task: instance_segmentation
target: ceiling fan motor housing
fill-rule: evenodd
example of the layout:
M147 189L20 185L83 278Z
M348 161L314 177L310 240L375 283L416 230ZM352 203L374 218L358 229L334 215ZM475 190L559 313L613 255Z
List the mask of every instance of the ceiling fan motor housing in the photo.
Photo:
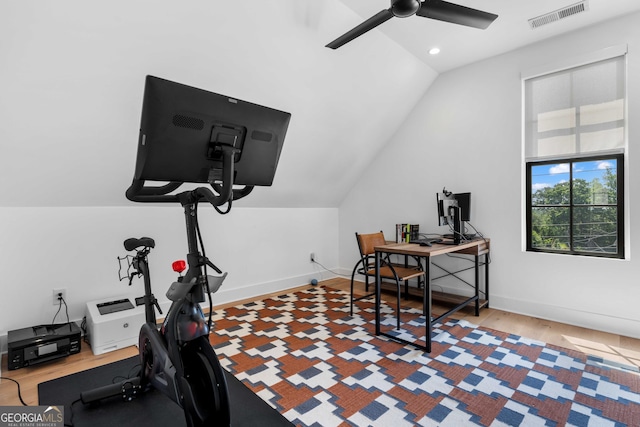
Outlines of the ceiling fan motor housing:
M394 16L399 17L408 17L413 15L420 9L421 5L420 0L391 0L391 10Z

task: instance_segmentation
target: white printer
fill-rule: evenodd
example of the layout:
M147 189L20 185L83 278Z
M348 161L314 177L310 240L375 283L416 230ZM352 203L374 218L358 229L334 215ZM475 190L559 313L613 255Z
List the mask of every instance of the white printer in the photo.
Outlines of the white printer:
M90 345L93 353L97 355L129 346L138 344L138 337L141 326L145 323L145 317L144 306L136 306L134 298L124 297L110 298L88 302L86 306L86 322Z

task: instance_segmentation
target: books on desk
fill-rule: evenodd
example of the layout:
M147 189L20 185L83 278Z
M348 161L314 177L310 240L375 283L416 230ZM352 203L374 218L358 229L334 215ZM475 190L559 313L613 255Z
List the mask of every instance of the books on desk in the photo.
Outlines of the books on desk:
M413 240L419 240L419 224L396 224L396 243L406 242L410 242Z

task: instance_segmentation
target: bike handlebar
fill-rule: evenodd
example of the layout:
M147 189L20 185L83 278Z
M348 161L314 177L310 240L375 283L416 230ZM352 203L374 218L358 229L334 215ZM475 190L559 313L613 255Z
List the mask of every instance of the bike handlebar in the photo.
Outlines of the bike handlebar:
M215 191L205 187L198 187L190 193L195 197L196 201L205 200L214 206L221 206L228 202L239 199L246 196L253 190L253 186L246 186L241 189L233 189L234 169L234 160L235 154L240 151L232 146L222 145L221 148L223 161L222 170L222 184L210 182L211 186ZM126 192L127 199L136 202L156 203L181 202L180 194L168 194L179 188L184 182L173 181L161 186L154 187L150 186L145 186L145 180L138 179L134 178L133 182Z

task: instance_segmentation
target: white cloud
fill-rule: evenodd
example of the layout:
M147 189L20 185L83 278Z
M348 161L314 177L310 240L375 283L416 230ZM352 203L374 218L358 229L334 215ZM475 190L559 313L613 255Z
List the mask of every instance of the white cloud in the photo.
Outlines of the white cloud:
M600 170L604 170L608 169L613 168L613 164L607 161L603 161L598 163L597 168Z
M556 174L569 173L569 164L567 163L565 164L559 164L550 168L549 170L550 174Z
M552 187L552 185L547 183L537 183L532 185L532 191L535 192L542 189L550 187Z

